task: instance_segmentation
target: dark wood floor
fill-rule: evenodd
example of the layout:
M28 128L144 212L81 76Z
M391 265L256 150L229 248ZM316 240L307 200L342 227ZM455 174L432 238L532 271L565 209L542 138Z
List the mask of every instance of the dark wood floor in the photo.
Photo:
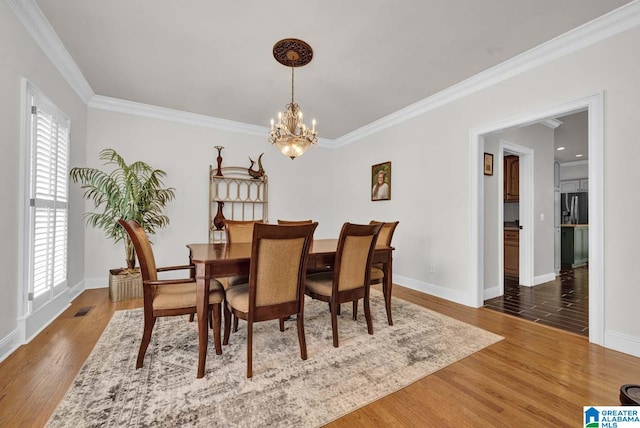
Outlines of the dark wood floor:
M485 308L495 310L500 312L586 336L589 336L588 323L589 306L588 295L588 266L574 269L565 269L561 271L559 276L553 281L532 287L519 286L517 282L512 280L505 280L504 295L485 301Z

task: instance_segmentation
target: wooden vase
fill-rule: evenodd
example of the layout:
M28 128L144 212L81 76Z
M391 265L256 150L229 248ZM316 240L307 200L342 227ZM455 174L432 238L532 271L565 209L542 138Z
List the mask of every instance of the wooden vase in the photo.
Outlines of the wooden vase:
M217 149L218 153L218 155L216 159L217 161L217 169L216 176L221 177L223 176L221 168L222 168L222 161L223 159L221 155L221 150L225 147L219 146L214 147Z
M214 218L214 226L215 226L217 230L222 230L224 226L224 222L225 218L223 212L223 210L224 202L218 201L217 204L218 205L217 212Z

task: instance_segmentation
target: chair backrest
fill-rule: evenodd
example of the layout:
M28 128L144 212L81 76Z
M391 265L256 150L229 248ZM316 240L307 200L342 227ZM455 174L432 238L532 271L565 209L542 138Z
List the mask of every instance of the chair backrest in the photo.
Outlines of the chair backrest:
M229 220L224 220L227 242L230 243L252 243L253 229L255 224L263 224L262 220L245 221Z
M390 222L383 222L372 220L369 224L382 224L382 227L379 233L377 243L379 244L383 244L387 246L391 246L392 239L394 232L396 228L400 221Z
M286 220L278 219L277 221L279 225L298 225L311 224L314 222L311 220Z
M313 223L302 225L278 225L256 224L253 231L252 251L249 280L249 303L250 311L287 303L293 303L292 307L297 309L298 305L302 303L304 294L304 282L306 274L306 264L313 233L319 223ZM296 313L295 309L290 313Z
M382 225L378 223L367 225L352 224L347 222L343 225L338 242L334 272L333 293L362 287L369 282L371 263L378 235Z
M118 222L126 231L133 244L136 255L138 259L143 280L148 281L148 280L153 281L157 280L157 270L151 244L146 233L139 223L134 220L127 220L119 219Z

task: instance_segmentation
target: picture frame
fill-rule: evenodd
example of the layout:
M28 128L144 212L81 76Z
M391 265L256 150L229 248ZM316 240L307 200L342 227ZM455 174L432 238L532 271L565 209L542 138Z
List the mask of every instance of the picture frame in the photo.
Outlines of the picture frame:
M493 154L488 153L484 153L484 166L483 171L484 169L484 175L488 176L492 176L493 174L493 164L494 166L493 158Z
M371 201L376 201L391 200L391 160L386 162L372 165L371 170Z

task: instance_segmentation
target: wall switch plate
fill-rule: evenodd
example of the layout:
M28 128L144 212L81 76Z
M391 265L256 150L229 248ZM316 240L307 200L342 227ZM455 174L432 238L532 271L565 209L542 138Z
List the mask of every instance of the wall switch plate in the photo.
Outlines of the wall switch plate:
M436 272L436 268L435 264L430 264L429 267L429 271L430 273L434 273Z
M544 213L541 213L540 216L540 221L544 221L545 216Z

